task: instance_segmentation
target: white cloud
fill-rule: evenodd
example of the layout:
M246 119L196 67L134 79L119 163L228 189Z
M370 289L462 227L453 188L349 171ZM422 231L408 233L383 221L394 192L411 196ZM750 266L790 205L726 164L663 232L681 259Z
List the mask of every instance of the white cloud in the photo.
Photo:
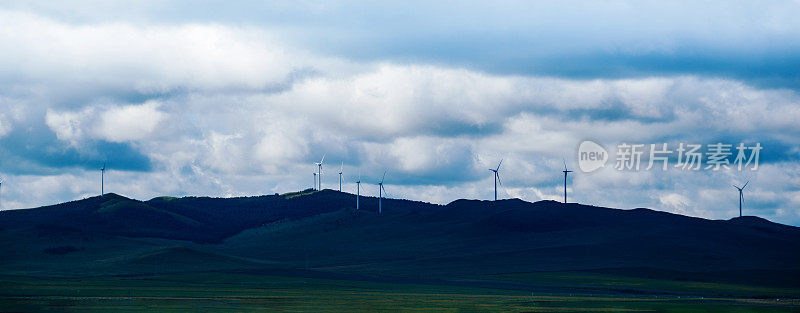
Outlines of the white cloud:
M160 103L154 101L150 101L145 103L136 105L102 105L88 106L78 111L58 111L51 109L47 109L45 117L46 124L56 135L59 140L67 142L74 147L79 147L82 142L89 139L99 139L111 142L121 142L142 140L147 139L158 131L159 124L166 119L167 115L163 112L159 111Z
M272 35L263 29L206 24L187 24L176 26L145 26L123 23L81 25L68 24L30 14L0 9L0 65L13 84L46 83L52 90L46 91L55 95L61 94L88 93L131 90L146 94L169 92L179 88L186 89L222 90L231 89L257 90L278 88L292 72L307 67L304 54L279 43Z
M666 137L700 142L728 132L731 124L740 123L744 129L763 128L745 133L758 139L773 139L795 131L795 125L768 126L721 104L730 103L736 108L778 120L794 113L797 94L783 90L758 89L733 81L687 77L578 81L563 79L489 75L465 70L411 65L384 64L366 71L337 76L322 76L299 82L290 90L277 94L268 92L254 94L189 92L162 101L130 105L94 105L75 111L48 111L47 122L62 141L79 141L85 137L115 141L133 141L165 171L175 177L174 190L223 195L232 195L290 190L309 187L311 163L326 153L329 167L343 159L352 174L359 171L372 178L389 169L394 195L444 203L459 197L490 198L492 178L485 169L503 159L501 194L531 200L562 198L561 158L571 159L579 141L590 137L611 148L620 140L657 144ZM575 174L569 181L571 200L621 208L650 207L686 214L714 218L730 218L727 175L673 171L627 173L607 168L591 175ZM603 111L611 100L629 112L615 112L611 119L574 116L583 112ZM788 167L788 175L774 175L777 180L790 185L773 187L790 190L798 170ZM796 215L774 210L757 213L793 221ZM772 106L768 113L755 109L764 104ZM792 197L781 197L778 203L793 203ZM475 125L493 126L475 131Z
M94 110L91 106L82 110L75 112L58 112L51 109L47 109L45 119L46 124L56 135L59 140L68 142L72 146L77 146L80 141L84 139L87 121L92 117Z
M140 140L146 139L155 133L160 123L166 119L166 113L159 111L160 103L155 101L149 101L140 105L128 105L110 108L101 113L99 119L94 127L93 132L95 137L113 142L120 142Z
M691 206L691 202L686 196L674 193L667 193L658 196L659 201L665 209L669 209L673 212L681 214L686 214L688 210L686 209Z
M308 153L308 149L302 138L298 138L293 136L289 136L281 130L274 130L263 137L258 143L255 150L256 158L268 164L282 164L288 161L300 159Z

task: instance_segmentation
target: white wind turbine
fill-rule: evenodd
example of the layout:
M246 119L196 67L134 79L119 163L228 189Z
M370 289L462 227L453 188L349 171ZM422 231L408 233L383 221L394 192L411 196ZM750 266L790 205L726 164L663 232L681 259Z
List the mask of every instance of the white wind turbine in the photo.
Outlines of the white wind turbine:
M566 163L564 159L564 171L562 171L564 174L564 202L566 205L567 201L567 177L568 173L574 172L572 171L567 169Z
M378 184L379 188L379 212L377 213L381 214L382 212L382 194L385 190L383 186L384 178L385 180L386 171L385 171L381 180Z
M497 201L497 186L499 181L502 186L502 183L500 182L499 173L499 169L503 161L502 158L496 169L489 168L491 169L488 169L494 173L494 200Z
M356 205L356 209L359 210L359 204L360 190L361 176L359 172L359 177L357 183L356 181L357 186L357 190Z
M747 181L741 188L735 185L732 185L738 190L739 194L739 217L742 217L742 212L743 194L743 190L749 183L749 181Z
M104 194L104 173L106 170L106 164L105 161L101 169L101 198L103 198Z
M324 154L320 162L315 162L314 164L318 166L318 186L319 186L318 190L322 190L321 183L321 179L322 175L321 173L324 160L325 154Z
M342 180L343 164L343 160L340 166L340 170L338 174L339 174L339 192L343 191L342 190Z

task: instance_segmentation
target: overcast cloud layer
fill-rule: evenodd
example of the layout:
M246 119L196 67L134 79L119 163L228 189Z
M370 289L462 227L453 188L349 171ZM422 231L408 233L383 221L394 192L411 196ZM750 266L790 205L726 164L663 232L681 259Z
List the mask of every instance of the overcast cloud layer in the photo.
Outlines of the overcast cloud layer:
M800 226L800 20L800 1L672 3L630 1L503 3L376 4L355 2L262 4L258 3L83 1L58 4L32 1L0 4L0 175L3 179L1 209L29 208L99 194L99 167L107 161L106 190L143 200L162 195L243 196L293 191L312 187L312 163L327 155L322 187L338 187L338 166L344 162L344 191L354 192L356 177L362 176L364 195L377 194L376 181L386 169L389 196L444 203L460 198L490 199L493 193L491 168L503 159L501 196L527 200L562 199L562 158L570 167L577 168L576 148L582 140L591 139L613 150L618 143L762 143L759 170L687 171L680 169L621 172L610 166L590 174L577 172L570 179L570 200L582 203L623 208L646 207L700 217L727 219L738 215L737 192L731 185L751 181L745 192L745 213Z

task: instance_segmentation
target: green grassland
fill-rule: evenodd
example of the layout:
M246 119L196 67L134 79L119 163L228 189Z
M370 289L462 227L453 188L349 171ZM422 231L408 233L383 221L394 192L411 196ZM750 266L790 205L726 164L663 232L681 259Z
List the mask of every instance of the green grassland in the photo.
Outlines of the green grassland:
M287 312L364 312L387 311L422 312L430 311L445 312L800 312L800 300L654 295L527 292L520 290L483 288L449 284L402 283L382 281L362 281L292 276L216 272L212 273L187 273L152 276L123 276L76 278L37 278L13 276L0 276L0 309L4 312L199 312L207 311L224 312L270 311ZM674 282L590 276L578 273L549 273L534 277L529 274L514 279L548 279L555 285L608 282L621 286L658 287L668 286L679 288ZM714 285L715 291L730 288L732 293L740 286ZM698 288L688 283L686 288Z
M703 297L746 298L750 297L759 298L800 298L800 289L788 287L762 286L747 284L740 284L698 281L636 277L592 272L542 272L511 274L487 275L486 278L506 282L515 282L528 284L551 290L561 288L572 290L584 290L588 292L605 292L637 294L659 294Z

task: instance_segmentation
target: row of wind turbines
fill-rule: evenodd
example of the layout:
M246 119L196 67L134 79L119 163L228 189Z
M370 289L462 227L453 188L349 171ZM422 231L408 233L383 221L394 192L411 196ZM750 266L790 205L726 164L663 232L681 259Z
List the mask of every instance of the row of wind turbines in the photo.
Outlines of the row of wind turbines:
M314 180L314 190L322 190L321 180L322 182L322 168L324 164L325 154L324 154L319 162L312 163L317 167L317 171L313 172ZM498 194L497 190L498 184L502 185L499 173L503 160L501 159L496 168L489 168L489 171L493 171L494 181L494 201L498 201ZM377 183L379 194L379 207L378 214L382 214L382 199L385 191L383 184L387 173L385 170L381 180ZM573 172L573 171L567 169L566 162L564 159L564 203L567 204L567 174ZM356 183L357 190L356 197L356 210L360 209L360 188L361 180L360 175ZM342 192L343 161L340 165L340 169L338 173L339 177L339 191Z
M502 185L499 174L500 167L503 160L501 160L496 168L489 168L489 171L492 171L494 176L494 200L497 201L497 187L498 183ZM563 203L567 204L567 181L568 173L574 172L572 170L568 170L566 165L566 161L564 159L564 171L562 171L564 174L564 201Z
M322 172L322 167L324 163L325 156L324 154L320 161L313 164L317 166L317 172L314 172L314 190L322 190L321 182ZM488 170L493 172L494 180L494 201L498 201L498 195L497 188L499 183L502 187L502 183L499 174L503 159L501 159L496 168L489 168ZM567 203L567 197L568 175L574 172L573 170L569 170L566 163L566 160L563 161L564 167L563 173L564 175L564 197L563 204ZM378 214L382 214L382 198L385 191L383 184L386 176L386 172L385 170L381 180L377 183L379 191L379 207ZM739 217L742 217L743 189L750 183L748 181L741 187L733 185L739 192ZM356 197L356 209L360 209L360 202L359 204L361 178L359 173L359 177L356 183L357 190ZM339 177L339 191L342 191L343 162L342 162L338 173Z
M325 154L320 161L313 164L317 166L317 172L314 172L314 190L322 190L321 182L322 178L322 167L324 163ZM382 198L385 191L383 185L386 175L387 171L385 170L381 180L377 183L379 191L379 207L378 214L382 214ZM359 173L359 177L356 182L357 190L356 205L356 209L359 210L360 208L360 189L361 179ZM339 191L342 192L342 183L343 165L343 161L340 166L339 175Z
M317 170L314 174L314 190L322 190L322 168L324 163L325 155L323 155L322 159L318 162L313 163L317 166ZM498 195L497 188L499 183L502 187L500 176L500 170L503 160L501 159L496 168L487 169L493 173L494 179L494 200L498 201ZM384 182L387 173L385 170L382 179L377 183L379 194L379 207L378 214L382 214L382 198L385 193ZM749 180L741 187L733 185L737 190L739 195L739 217L742 217L743 191L749 183ZM568 170L565 159L563 172L564 176L564 203L567 204L567 184L568 174L575 171ZM107 169L105 161L100 169L101 173L101 190L100 197L104 197L104 176ZM361 178L359 173L359 179L355 182L357 187L356 200L356 210L360 209L360 190ZM339 191L342 192L343 172L343 161L338 172L339 178ZM0 177L0 208L2 208L2 184L5 182Z

